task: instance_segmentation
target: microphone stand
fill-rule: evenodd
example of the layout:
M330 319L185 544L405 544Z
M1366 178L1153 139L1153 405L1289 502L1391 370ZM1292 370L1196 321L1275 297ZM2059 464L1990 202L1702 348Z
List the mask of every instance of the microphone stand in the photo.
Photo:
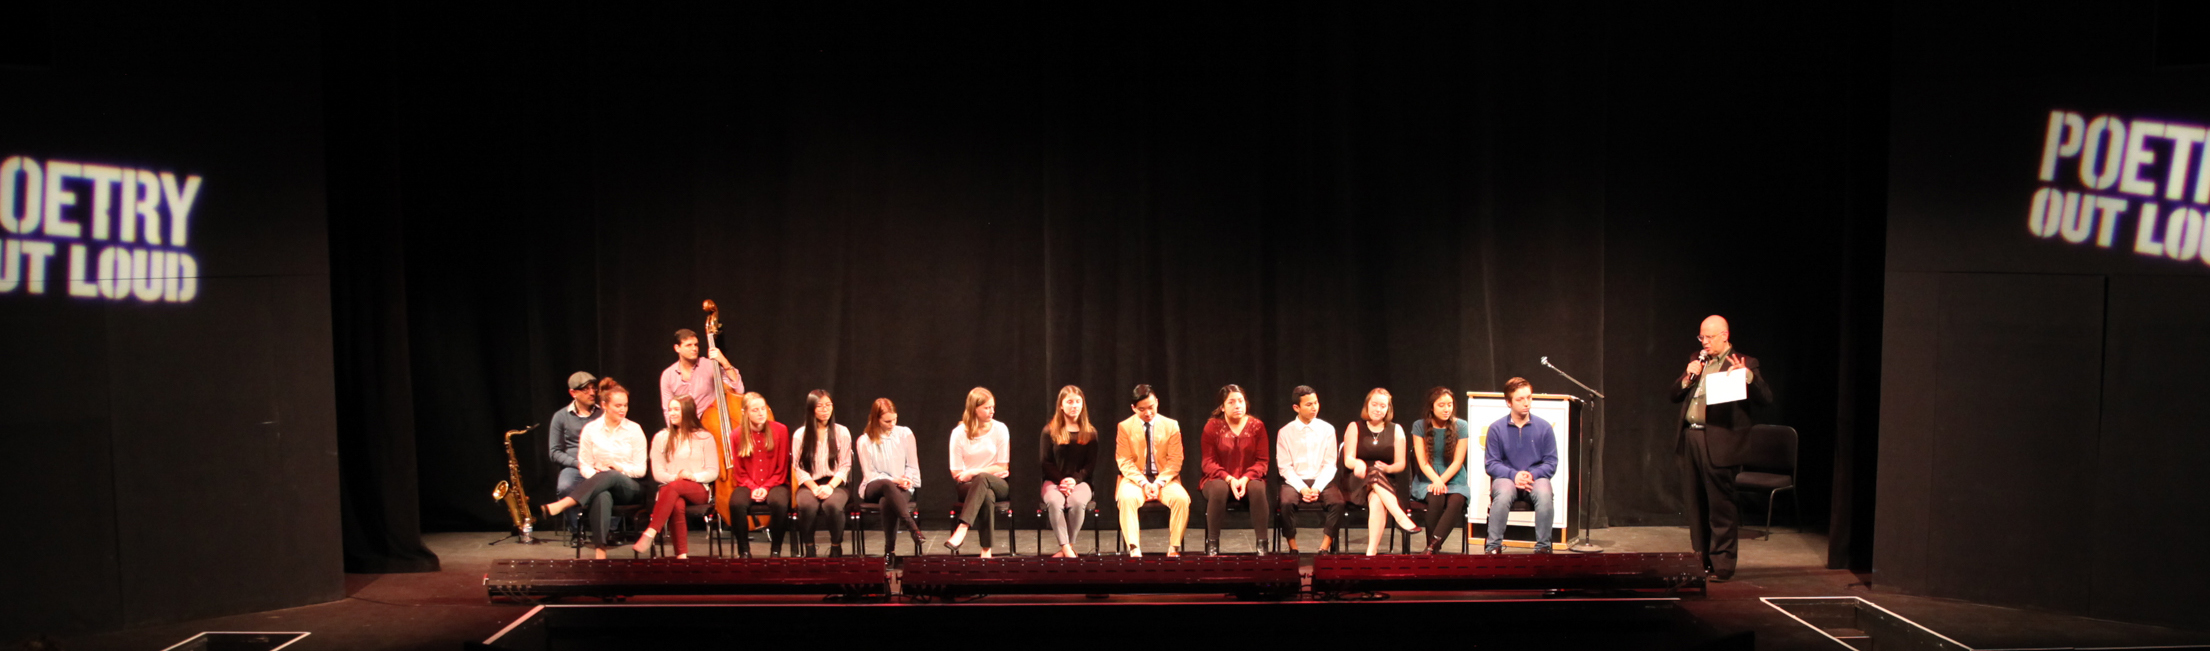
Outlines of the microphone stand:
M1579 485L1575 491L1576 504L1574 509L1573 526L1575 538L1567 548L1571 551L1581 553L1599 553L1606 550L1589 539L1592 514L1589 506L1591 499L1591 487L1594 483L1594 469L1598 464L1593 451L1597 441L1601 435L1604 422L1603 411L1603 401L1607 396L1552 365L1546 355L1540 359L1540 364L1570 381L1596 398L1592 405L1596 418L1584 430L1586 435L1578 438L1575 455L1583 461L1581 470L1575 473ZM1592 401L1582 400L1586 405Z

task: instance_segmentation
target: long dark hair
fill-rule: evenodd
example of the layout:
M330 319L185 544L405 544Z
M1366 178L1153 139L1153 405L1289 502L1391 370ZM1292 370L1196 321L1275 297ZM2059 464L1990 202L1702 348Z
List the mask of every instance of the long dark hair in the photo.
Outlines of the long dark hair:
M824 423L816 417L817 407L823 400L830 400L830 394L825 390L817 389L807 394L807 423L800 448L793 452L799 467L807 473L817 472L812 466L813 452L823 436L830 436L834 431L833 413L829 422ZM828 465L832 468L839 464L839 452L832 442L828 447ZM821 432L824 427L828 428L829 432Z
M1422 437L1432 436L1435 431L1442 431L1443 454L1448 454L1457 440L1457 433L1454 426L1455 412L1451 421L1438 418L1434 410L1434 405L1438 398L1453 396L1453 391L1447 387L1436 386L1427 393L1426 402L1428 413L1424 420L1428 434Z
M1221 420L1224 426L1228 425L1225 419L1225 402L1233 394L1244 394L1248 402L1248 396L1239 385L1231 383L1222 387L1219 391L1215 409L1211 412L1211 418ZM1241 433L1230 429L1227 434L1232 437ZM1247 403L1246 410L1246 417L1249 417L1249 408Z
M672 463L675 455L675 445L683 445L685 454L688 455L691 442L692 434L704 430L703 426L698 419L693 398L686 396L679 396L673 400L679 405L681 416L673 422L668 423L669 440L663 454L665 462Z

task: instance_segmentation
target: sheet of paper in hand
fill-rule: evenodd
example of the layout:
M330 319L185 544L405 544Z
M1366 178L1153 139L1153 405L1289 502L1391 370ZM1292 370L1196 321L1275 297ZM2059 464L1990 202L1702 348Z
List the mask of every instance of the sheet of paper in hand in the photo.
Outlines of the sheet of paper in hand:
M1712 405L1739 401L1746 398L1746 369L1735 369L1729 371L1707 375L1705 379L1705 404Z

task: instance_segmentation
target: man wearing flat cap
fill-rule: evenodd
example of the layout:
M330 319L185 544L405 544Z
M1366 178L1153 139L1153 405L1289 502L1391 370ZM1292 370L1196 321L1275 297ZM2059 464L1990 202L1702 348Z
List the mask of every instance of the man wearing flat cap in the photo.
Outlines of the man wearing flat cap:
M571 404L562 407L549 419L548 456L560 469L554 494L564 494L583 478L578 467L577 453L581 432L586 424L600 417L601 412L596 403L596 378L589 372L577 371L569 376L567 382L568 392L572 399Z

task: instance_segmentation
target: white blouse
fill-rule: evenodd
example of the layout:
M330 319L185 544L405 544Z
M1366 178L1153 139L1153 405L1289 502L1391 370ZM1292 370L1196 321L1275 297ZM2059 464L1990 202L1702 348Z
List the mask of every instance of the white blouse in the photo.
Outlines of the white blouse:
M626 419L610 432L603 417L587 424L581 432L578 453L578 468L581 475L587 478L596 475L600 466L610 466L630 478L642 478L647 471L647 442L637 421Z
M1001 422L993 420L988 432L980 437L970 438L964 423L954 427L950 439L949 467L955 475L960 472L975 471L994 464L1006 465L1009 469L1010 451L1009 436L1006 426Z

